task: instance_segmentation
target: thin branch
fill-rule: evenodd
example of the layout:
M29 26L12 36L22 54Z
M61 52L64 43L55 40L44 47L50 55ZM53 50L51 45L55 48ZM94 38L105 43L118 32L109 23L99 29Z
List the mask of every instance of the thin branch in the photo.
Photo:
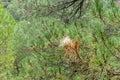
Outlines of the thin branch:
M109 75L116 76L120 76L120 72L117 72L113 70L107 70L107 72Z

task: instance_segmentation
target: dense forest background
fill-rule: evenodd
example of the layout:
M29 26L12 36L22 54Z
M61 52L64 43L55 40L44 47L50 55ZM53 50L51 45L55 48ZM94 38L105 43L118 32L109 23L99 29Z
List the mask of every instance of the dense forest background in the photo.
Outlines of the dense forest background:
M120 80L120 13L120 0L0 0L0 80ZM70 61L66 62L64 55L65 52L63 48L58 45L60 45L60 41L64 36L69 36L73 41L76 37L80 43L79 54L83 60L81 63L77 60L74 64Z

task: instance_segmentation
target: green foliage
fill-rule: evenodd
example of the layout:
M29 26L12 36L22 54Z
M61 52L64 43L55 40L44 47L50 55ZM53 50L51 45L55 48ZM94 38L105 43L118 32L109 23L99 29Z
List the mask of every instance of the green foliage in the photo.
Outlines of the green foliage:
M0 31L2 35L0 35L0 41L4 43L4 39L8 36L6 43L1 45L0 48L2 55L1 53L0 62L1 65L0 70L3 72L0 74L0 78L4 80L8 79L15 80L48 80L46 79L55 80L115 80L120 78L119 75L114 75L114 73L120 72L120 65L119 61L120 59L119 55L120 49L120 39L119 35L120 31L119 25L120 27L119 20L119 13L118 15L120 9L114 4L113 0L107 0L109 1L101 0L91 0L91 5L89 10L80 18L68 25L64 25L58 18L59 17L47 16L44 15L47 13L47 8L48 4L45 2L50 2L52 5L54 0L49 1L45 0L12 0L12 2L8 4L7 10L13 15L16 20L17 17L20 21L15 25L15 21L14 20L6 10L2 8L2 5L0 8L1 12L0 14L1 16L0 20L1 24L0 25L1 29ZM83 62L79 64L79 60L74 64L69 61L67 63L65 58L64 55L65 52L63 48L58 45L60 45L60 41L62 37L68 35L72 40L77 39L81 42L80 43L79 55L83 58ZM30 10L30 12L29 16L25 17L27 11L28 12L29 12ZM13 63L13 61L15 66L14 68ZM14 37L13 34L13 30L14 32ZM15 53L16 59L14 56Z
M13 34L15 22L12 16L4 9L3 8L2 4L0 2L0 66L1 64L0 69L0 79L2 80L6 80L12 76L11 71L13 70L14 66L13 67L14 59L15 59L14 56L13 46L12 44Z
M20 21L21 20L28 19L30 17L35 17L35 16L37 17L40 16L38 17L46 15L48 13L47 9L48 11L48 4L52 3L53 1L56 2L56 0L49 0L51 1L45 0L11 0L11 2L7 5L6 9L12 14L15 19L16 20Z

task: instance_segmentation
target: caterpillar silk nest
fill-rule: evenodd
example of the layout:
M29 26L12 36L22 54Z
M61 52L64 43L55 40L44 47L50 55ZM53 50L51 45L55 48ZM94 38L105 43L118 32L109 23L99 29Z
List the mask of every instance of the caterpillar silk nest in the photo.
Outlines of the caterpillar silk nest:
M60 40L60 46L64 47L64 46L72 44L72 41L69 36L68 36L64 37L64 38Z
M80 46L79 45L79 40L73 40L73 43L69 36L67 36L65 37L64 38L60 40L60 46L64 47L65 51L65 55L66 59L67 60L71 58L69 57L72 53L73 55L72 63L73 61L75 63L78 57L81 63L82 62L82 58L80 57L78 51L80 50L78 50Z

